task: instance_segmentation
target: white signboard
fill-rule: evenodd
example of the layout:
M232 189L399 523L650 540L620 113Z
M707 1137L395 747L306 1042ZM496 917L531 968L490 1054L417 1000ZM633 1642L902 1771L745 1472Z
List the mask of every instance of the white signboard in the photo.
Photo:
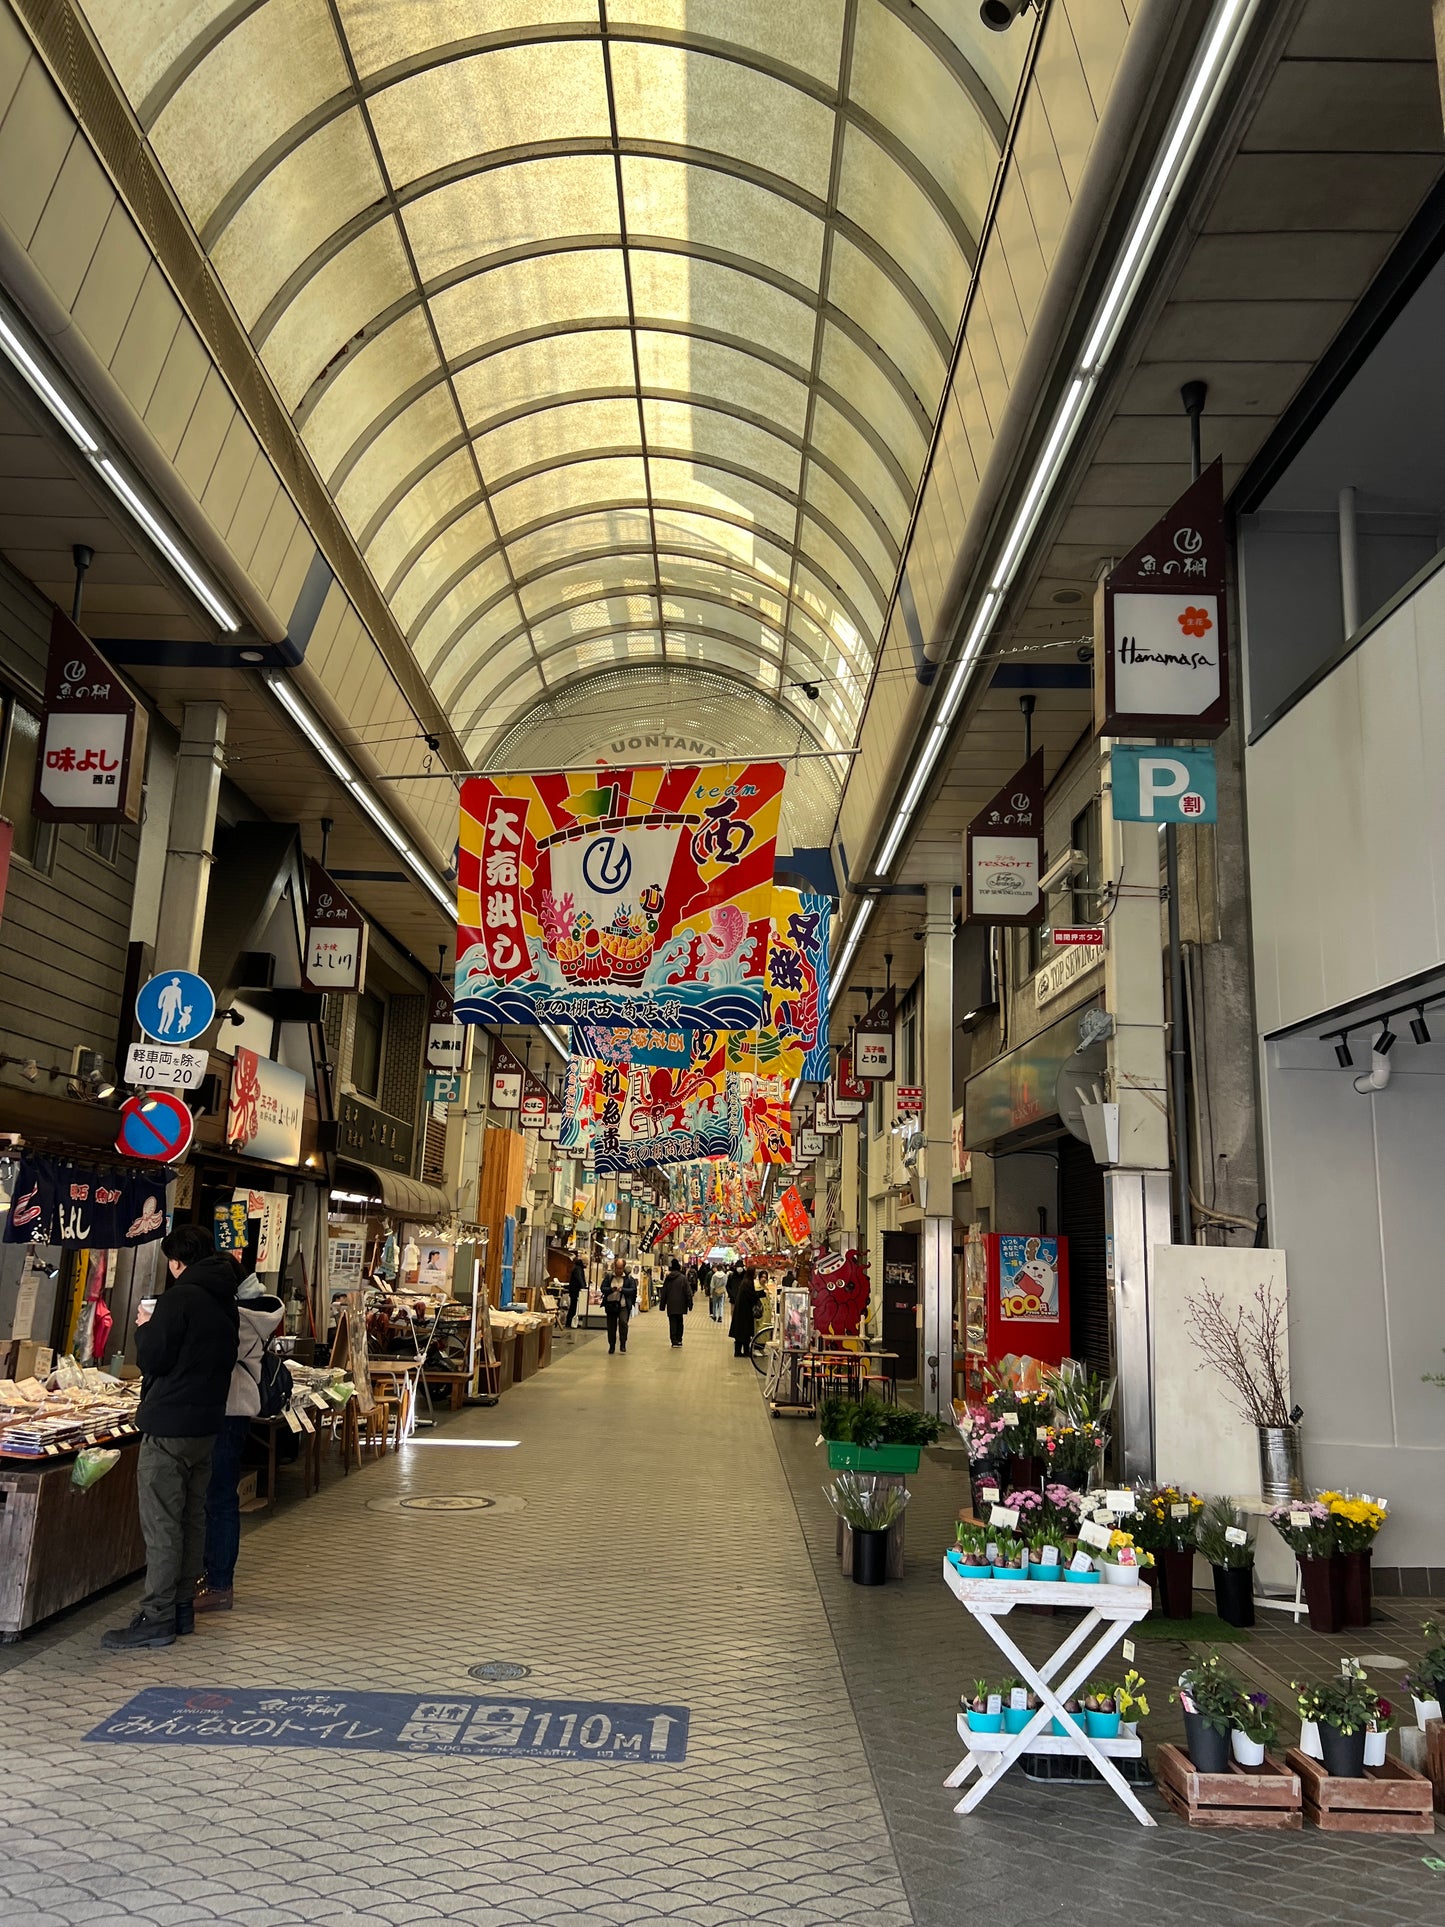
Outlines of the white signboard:
M206 1050L134 1042L128 1049L125 1067L125 1081L133 1087L196 1090L207 1074L208 1054Z
M1166 714L1180 718L1203 715L1219 702L1223 692L1217 596L1204 593L1117 592L1113 598L1114 688L1115 708L1121 713L1143 715Z
M307 981L314 989L322 991L351 992L360 990L364 982L367 941L367 927L321 926L308 927L306 935L306 956L304 972Z
M991 912L1002 918L1017 918L1029 914L1039 903L1039 843L1034 837L978 835L971 839L972 883L971 903L974 915L984 921Z
M798 1132L796 1140L796 1155L800 1162L807 1163L815 1160L824 1154L825 1145L823 1136L815 1130L803 1129Z
M1104 945L1074 945L1051 956L1035 975L1036 1004L1041 1007L1059 997L1073 984L1104 960Z

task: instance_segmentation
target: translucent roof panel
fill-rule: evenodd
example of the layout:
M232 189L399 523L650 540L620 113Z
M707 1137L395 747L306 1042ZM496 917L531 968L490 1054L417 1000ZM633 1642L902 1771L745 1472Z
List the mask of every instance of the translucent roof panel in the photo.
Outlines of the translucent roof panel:
M499 751L531 709L595 675L691 703L710 664L718 691L749 689L788 741L850 744L881 643L1030 40L1027 27L992 35L968 0L518 0L81 0L85 14L243 326L402 631L475 755ZM817 701L798 698L795 679L819 682Z

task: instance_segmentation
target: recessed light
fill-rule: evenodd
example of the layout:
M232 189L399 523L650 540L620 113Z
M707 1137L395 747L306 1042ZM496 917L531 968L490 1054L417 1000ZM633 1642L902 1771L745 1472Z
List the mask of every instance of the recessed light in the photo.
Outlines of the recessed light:
M241 649L239 652L240 660L249 664L261 663L266 659L264 651L255 649Z
M1074 605L1079 603L1084 599L1081 591L1068 589L1064 589L1053 592L1051 599L1055 605Z

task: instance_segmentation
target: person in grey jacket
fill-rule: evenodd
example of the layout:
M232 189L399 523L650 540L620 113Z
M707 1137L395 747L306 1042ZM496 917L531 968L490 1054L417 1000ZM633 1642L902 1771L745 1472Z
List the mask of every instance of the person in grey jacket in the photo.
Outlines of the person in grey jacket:
M281 1298L266 1293L259 1276L253 1272L240 1285L237 1296L239 1327L237 1361L232 1373L224 1423L216 1439L205 1505L205 1575L194 1601L196 1613L232 1610L234 1573L240 1542L238 1485L243 1451L252 1420L261 1414L261 1379L266 1345L281 1323L284 1309Z

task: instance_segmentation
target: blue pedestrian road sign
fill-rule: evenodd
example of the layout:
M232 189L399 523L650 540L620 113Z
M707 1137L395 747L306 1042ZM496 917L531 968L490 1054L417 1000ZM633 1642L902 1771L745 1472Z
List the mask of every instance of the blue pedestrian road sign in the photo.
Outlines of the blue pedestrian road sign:
M1214 747L1147 746L1115 744L1110 753L1112 812L1115 820L1150 823L1213 823L1217 821L1216 767Z
M209 1028L215 1017L216 1001L210 986L200 976L188 971L164 971L151 978L138 992L135 1009L137 1022L147 1035L158 1042L186 1043L198 1037Z

